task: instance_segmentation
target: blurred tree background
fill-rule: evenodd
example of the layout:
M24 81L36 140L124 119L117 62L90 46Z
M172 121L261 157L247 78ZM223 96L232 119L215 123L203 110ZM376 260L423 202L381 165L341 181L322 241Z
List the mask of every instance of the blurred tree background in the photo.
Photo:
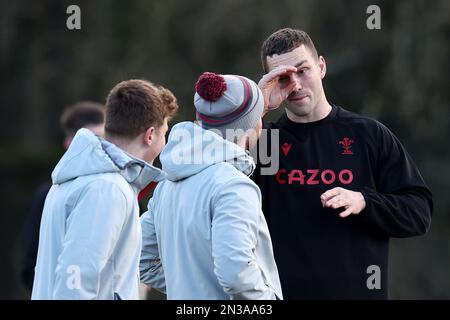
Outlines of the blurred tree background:
M426 236L410 239L392 239L390 254L390 296L394 299L450 299L450 147L449 72L450 4L448 0L413 0L381 1L349 0L345 1L305 0L199 0L179 1L171 0L19 1L1 0L0 5L0 189L0 299L25 299L29 297L19 279L20 253L20 239L28 202L36 186L46 180L62 152L62 137L58 122L62 108L74 102L88 99L103 102L114 83L131 78L144 78L169 87L180 100L181 111L175 122L193 118L193 89L196 78L203 71L242 74L258 81L261 76L260 49L263 40L275 30L287 26L307 30L320 52L327 59L328 73L324 82L329 101L355 112L376 118L388 126L400 139L413 157L434 193L435 208L431 231ZM81 30L67 30L66 25L66 7L76 3L81 9ZM377 4L381 10L381 30L369 30L366 26L367 6Z

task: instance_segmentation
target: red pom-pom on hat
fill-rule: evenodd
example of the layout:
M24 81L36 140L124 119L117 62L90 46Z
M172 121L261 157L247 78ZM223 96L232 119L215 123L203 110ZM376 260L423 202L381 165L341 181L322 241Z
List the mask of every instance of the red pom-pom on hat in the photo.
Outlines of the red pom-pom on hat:
M227 85L223 76L215 73L208 72L204 72L198 79L195 86L196 91L204 100L212 102L217 101L221 97L222 97L227 88Z

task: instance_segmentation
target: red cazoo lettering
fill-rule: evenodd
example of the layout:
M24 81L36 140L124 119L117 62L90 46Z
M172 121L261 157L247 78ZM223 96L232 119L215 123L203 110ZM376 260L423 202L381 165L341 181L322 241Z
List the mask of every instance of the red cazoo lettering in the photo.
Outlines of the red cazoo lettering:
M330 185L336 182L336 180L342 184L346 185L352 183L353 179L353 175L352 171L348 169L341 169L337 175L332 169L328 169L321 171L318 169L306 169L306 176L301 169L294 169L289 172L285 169L279 169L275 177L279 184L289 184L289 185L297 183L301 185L317 185L321 183L328 185Z

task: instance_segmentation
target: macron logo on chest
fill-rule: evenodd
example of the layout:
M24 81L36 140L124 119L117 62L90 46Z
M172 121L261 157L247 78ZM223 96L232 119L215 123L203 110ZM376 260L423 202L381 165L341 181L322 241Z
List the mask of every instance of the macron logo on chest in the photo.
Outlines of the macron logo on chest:
M283 156L288 156L289 153L292 147L292 143L285 142L280 146L282 153L285 155Z

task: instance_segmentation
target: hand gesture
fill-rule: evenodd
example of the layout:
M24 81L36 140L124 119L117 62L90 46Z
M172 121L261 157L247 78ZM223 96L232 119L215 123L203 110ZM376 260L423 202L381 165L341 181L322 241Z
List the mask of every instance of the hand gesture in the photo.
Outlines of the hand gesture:
M334 188L329 190L322 194L320 198L323 206L328 207L335 209L343 207L346 210L340 213L340 217L344 218L352 214L358 214L365 208L366 204L365 200L363 196L360 192L356 192L339 187Z
M290 66L285 66L283 65L276 68L263 76L259 82L258 85L261 90L263 94L264 100L264 111L263 115L269 111L277 109L279 106L289 95L296 87L296 82L292 81L292 77L293 73L297 71L297 68ZM287 85L283 83L280 83L280 79L287 78Z

